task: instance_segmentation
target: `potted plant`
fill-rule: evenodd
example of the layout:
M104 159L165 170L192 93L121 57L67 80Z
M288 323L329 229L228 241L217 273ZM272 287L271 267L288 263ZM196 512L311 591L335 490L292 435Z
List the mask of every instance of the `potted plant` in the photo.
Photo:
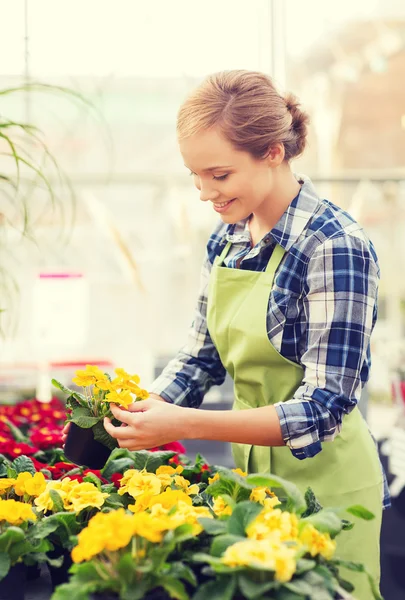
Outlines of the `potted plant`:
M241 598L279 600L286 598L329 598L335 600L352 599L353 586L339 576L339 567L343 566L365 574L370 580L370 599L383 600L365 566L359 563L349 563L334 557L336 546L335 538L344 530L353 528L353 524L343 517L346 512L367 520L375 517L361 506L323 510L309 487L304 497L294 484L272 475L249 475L221 468L204 493L213 498L212 508L219 518L214 521L200 520L206 531L213 536L209 552L193 554L193 561L209 565L202 571L211 576L211 580L200 586L192 600L203 600L214 595L226 599ZM275 487L281 490L278 498L272 491Z
M37 516L33 509L32 504L38 493L43 489L45 482L43 473L34 473L24 470L31 462L29 458L22 456L14 461L8 468L7 477L0 478L0 600L24 600L27 571L28 567L33 567L39 562L45 559L45 553L52 548L52 544L46 538L46 534L42 536L37 524Z
M139 387L139 377L128 373L120 368L115 369L116 378L112 379L108 374L102 372L97 366L87 365L85 370L78 370L72 382L83 388L83 393L77 392L65 387L58 380L52 379L53 384L68 395L66 403L70 412L67 421L71 423L65 445L65 454L68 459L77 464L87 466L92 469L101 469L105 464L112 450L118 446L117 441L106 432L103 423L104 416L110 417L115 424L119 424L112 414L110 408L110 403L115 403L127 408L132 402L146 399L149 395L147 391Z

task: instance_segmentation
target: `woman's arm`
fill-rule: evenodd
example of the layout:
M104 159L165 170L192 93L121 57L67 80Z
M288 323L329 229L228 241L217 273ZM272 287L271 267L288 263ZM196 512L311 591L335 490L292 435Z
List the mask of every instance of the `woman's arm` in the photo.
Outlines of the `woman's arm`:
M216 411L193 409L163 402L159 399L154 398L132 404L128 410L124 410L112 404L111 409L115 417L127 426L115 427L107 417L104 421L104 425L108 433L118 440L120 447L132 450L146 449L166 444L178 439L202 439L244 443L253 445L274 446L285 445L281 434L279 420L275 408L271 406L235 411L228 410Z

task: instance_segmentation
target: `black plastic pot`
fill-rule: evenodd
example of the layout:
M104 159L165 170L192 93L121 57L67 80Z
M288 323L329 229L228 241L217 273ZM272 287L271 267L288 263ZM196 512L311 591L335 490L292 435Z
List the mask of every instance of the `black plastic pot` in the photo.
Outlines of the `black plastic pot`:
M57 585L65 583L69 581L70 576L68 572L72 564L71 553L64 548L56 546L53 550L48 553L49 557L53 559L58 557L63 556L63 564L59 567L55 567L48 563L48 568L50 575L52 587L53 591Z
M11 567L9 572L5 578L0 581L0 600L24 600L25 596L26 582L26 575L27 567L22 563L18 563Z
M85 429L78 427L75 423L71 422L64 449L64 453L67 458L77 465L86 466L91 469L102 469L111 453L110 449L94 439L93 433L93 429Z

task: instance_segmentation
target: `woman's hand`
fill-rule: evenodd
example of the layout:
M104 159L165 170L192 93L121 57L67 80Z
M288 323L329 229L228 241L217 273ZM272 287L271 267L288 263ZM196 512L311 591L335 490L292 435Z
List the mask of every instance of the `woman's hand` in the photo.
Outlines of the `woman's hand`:
M111 410L115 418L122 422L122 426L116 428L108 417L104 417L104 426L107 432L118 441L120 447L135 451L151 448L182 439L187 438L187 417L189 409L165 402L155 397L133 403L129 406L128 410L124 410L111 403Z
M69 422L64 425L64 426L62 430L62 435L63 447L64 447L70 427L70 422ZM162 402L165 402L164 398L155 394L151 393L149 397L158 400ZM131 407L128 409L131 410ZM171 440L174 441L178 441L176 440Z

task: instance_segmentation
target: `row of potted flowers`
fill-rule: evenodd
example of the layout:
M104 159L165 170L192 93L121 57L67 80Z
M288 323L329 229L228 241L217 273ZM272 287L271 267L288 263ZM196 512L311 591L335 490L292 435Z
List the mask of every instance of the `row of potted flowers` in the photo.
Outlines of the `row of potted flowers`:
M351 534L346 532L352 525L346 520L347 512L363 518L372 518L370 514L357 506L340 510L322 509L309 489L304 497L293 484L270 475L247 475L237 470L202 468L204 463L183 466L168 464L173 452L133 452L116 448L98 478L94 473L85 474L82 482L67 476L59 480L46 480L27 456L19 457L7 466L7 477L0 478L0 576L3 580L0 588L8 600L19 596L15 579L6 587L17 569L18 584L23 582L21 565L47 562L56 573L65 573L66 583L56 586L52 600L103 598L120 598L124 600L167 598L202 600L211 597L223 600L264 598L276 600L318 598L344 598L352 588L338 576L340 561L334 557L337 536ZM113 472L123 474L118 483L102 483ZM351 568L366 571L362 565L344 563ZM378 592L370 586L370 597L380 598Z

